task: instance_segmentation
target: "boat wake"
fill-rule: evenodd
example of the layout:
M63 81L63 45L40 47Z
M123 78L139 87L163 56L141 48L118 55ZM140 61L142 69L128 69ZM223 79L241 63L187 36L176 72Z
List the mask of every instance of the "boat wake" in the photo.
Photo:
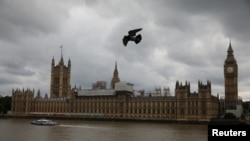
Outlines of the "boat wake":
M72 128L86 128L91 129L89 128L96 129L100 129L101 127L90 126L86 125L69 125L63 124L59 124L58 126Z

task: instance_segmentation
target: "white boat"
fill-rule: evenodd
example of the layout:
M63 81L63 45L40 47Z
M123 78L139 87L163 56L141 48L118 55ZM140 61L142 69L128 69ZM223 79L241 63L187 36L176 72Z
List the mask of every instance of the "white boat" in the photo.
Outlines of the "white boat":
M36 125L50 126L58 125L57 124L57 122L47 119L43 119L45 118L41 119L40 119L32 121L31 124Z

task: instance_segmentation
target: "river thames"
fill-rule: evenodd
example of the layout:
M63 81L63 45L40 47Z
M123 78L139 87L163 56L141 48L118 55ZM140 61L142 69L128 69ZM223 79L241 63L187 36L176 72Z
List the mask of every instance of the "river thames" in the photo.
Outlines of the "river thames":
M195 141L193 140L202 141L207 141L207 125L185 124L158 123L140 122L133 122L111 121L106 121L72 120L53 120L59 123L58 125L54 126L43 126L31 125L30 122L35 119L20 119L10 118L8 119L0 119L0 140L3 141Z

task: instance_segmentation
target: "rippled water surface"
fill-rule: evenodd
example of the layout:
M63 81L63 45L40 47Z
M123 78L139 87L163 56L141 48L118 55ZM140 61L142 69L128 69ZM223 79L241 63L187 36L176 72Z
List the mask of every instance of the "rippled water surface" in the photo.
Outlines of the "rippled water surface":
M3 141L195 141L207 141L207 125L178 124L160 123L137 122L103 121L72 120L55 120L60 124L55 126L41 126L31 125L30 122L35 119L14 119L0 119L0 140Z

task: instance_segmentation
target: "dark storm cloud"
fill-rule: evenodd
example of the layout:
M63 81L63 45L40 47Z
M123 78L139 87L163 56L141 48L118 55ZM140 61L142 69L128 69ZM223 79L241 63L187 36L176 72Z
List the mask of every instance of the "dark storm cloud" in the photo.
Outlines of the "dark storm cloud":
M130 2L122 3L123 7L117 8L117 2L111 2L93 5L99 8L97 11L101 14L100 18L105 17L105 18L116 17L120 22L114 26L108 35L107 42L103 44L118 60L118 64L122 61L122 65L126 66L134 71L134 73L138 73L136 69L143 69L162 77L163 77L165 82L180 80L194 82L195 87L198 80L212 80L212 84L223 86L223 63L226 56L226 51L228 47L230 36L234 42L244 39L237 35L241 35L245 37L249 36L243 34L248 32L236 31L237 28L246 28L246 24L241 23L236 27L232 23L236 23L242 19L248 24L248 19L244 19L247 9L244 5L242 10L238 9L245 3L236 3L235 6L233 1L227 2L225 1L221 2L211 1L213 2L187 1L170 1L140 2L137 1L132 4ZM126 48L121 48L121 38L129 29L140 27L144 28L141 33L143 37L141 44L137 45L131 44ZM151 84L145 84L145 81L152 81L151 77L143 82L139 82L140 77L133 79L131 79L136 77L128 70L123 72L122 76L126 75L125 79L133 81L138 85L142 84L146 87L150 87ZM152 63L152 54L156 48L166 52L163 62L158 60ZM164 67L159 70L155 64L160 63ZM222 88L215 90L216 92L223 93L223 88ZM120 66L121 70L126 69L125 67ZM237 9L236 13L234 13L233 9ZM168 66L164 64L168 62ZM160 85L158 83L152 85ZM142 68L137 66L142 65ZM175 78L170 77L175 75ZM100 5L106 5L103 7Z
M14 75L19 76L17 75L24 76L31 76L35 74L36 73L24 67L22 63L12 62L9 63L1 63L1 68L5 69L3 70L5 71L10 75Z
M245 87L250 84L248 75L248 71L250 65L248 61L249 29L249 1L210 1L188 0L183 1L179 0L159 0L155 1L145 0L128 1L92 0L41 1L37 0L13 1L1 0L0 5L0 50L1 54L0 58L1 62L0 71L2 75L0 78L1 84L6 84L4 88L1 88L0 92L17 87L28 87L38 89L42 89L41 93L48 93L50 80L50 65L53 55L57 64L61 56L60 46L63 45L63 58L66 65L69 57L72 64L71 85L80 85L84 88L90 88L95 81L102 80L107 81L107 88L112 78L115 62L117 61L119 74L121 80L130 82L135 84L135 89L145 89L150 92L156 87L169 86L173 95L176 81L191 81L192 91L197 91L197 82L201 79L204 83L209 79L212 83L213 94L224 94L223 64L225 60L230 38L239 67L239 83L245 86L239 87L240 93L245 95L249 90ZM140 33L142 36L142 40L140 44L129 43L125 48L122 43L122 38L130 30L135 28L144 28ZM15 80L7 82L5 75L11 75Z
M73 4L62 3L58 1L43 1L35 0L15 1L1 0L0 7L0 50L1 54L0 57L1 63L0 69L1 75L0 77L2 86L0 90L0 94L9 95L12 88L21 87L30 87L37 88L39 84L44 90L44 83L49 83L45 79L47 74L43 75L45 70L48 74L49 67L47 70L46 65L50 62L45 62L49 55L50 59L53 55L50 54L50 49L52 43L53 45L55 41L54 35L60 32L61 26L63 22L67 19L68 15L68 8ZM43 84L39 83L43 81Z
M192 0L188 0L186 1L177 1L176 5L175 6L193 15L211 16L221 23L224 31L227 36L241 40L245 41L249 39L249 34L250 30L249 26L250 24L250 20L249 16L250 12L250 1L248 0L241 0L237 1L233 0L219 0L221 1L213 0L206 1Z
M35 0L17 1L13 1L3 0L1 1L0 10L0 32L1 32L0 36L2 40L8 40L11 42L18 40L23 37L28 35L32 36L36 36L40 34L48 34L56 32L59 30L60 26L63 21L62 21L66 16L67 18L67 12L62 8L66 7L60 3L57 2L59 1L41 1Z
M17 84L21 82L14 81L13 79L10 79L10 77L3 77L5 78L0 78L0 85L5 86L11 84Z

